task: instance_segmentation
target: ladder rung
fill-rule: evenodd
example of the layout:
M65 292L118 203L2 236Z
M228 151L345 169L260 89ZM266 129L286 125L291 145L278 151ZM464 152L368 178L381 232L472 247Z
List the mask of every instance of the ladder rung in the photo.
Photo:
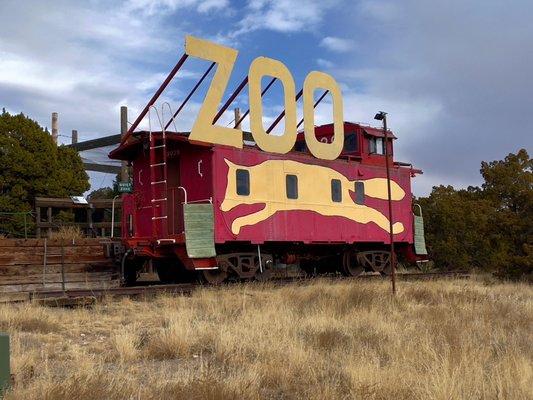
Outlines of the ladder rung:
M163 181L158 181L150 183L153 185L164 183L166 183L166 180L161 180Z
M152 220L165 219L169 218L167 217L169 216L161 216L159 217L152 217Z
M151 202L154 203L154 202L167 201L167 198L161 198L159 199L152 199Z
M150 147L150 149L154 149L163 148L167 146L165 145L156 145L158 146L154 146Z
M149 166L153 167L166 165L166 162L163 162L161 163L152 164Z

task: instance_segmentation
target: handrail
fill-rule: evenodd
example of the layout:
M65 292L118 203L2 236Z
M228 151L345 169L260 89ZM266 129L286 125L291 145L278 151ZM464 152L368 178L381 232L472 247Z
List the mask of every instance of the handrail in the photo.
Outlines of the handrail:
M180 186L176 188L179 189L183 190L184 194L184 202L181 204L187 204L187 193L186 189L182 186Z
M166 104L169 111L171 116L173 115L170 103L167 101L166 101L162 104L161 109L162 110L161 117L162 121L165 122L164 111L164 107ZM171 118L166 125L163 126L163 123L162 126L162 132L165 132L168 127L171 123L174 125L174 131L178 133L174 118L172 116Z
M212 197L209 198L196 200L194 200L189 202L188 204L194 203L207 202L211 203L212 205Z

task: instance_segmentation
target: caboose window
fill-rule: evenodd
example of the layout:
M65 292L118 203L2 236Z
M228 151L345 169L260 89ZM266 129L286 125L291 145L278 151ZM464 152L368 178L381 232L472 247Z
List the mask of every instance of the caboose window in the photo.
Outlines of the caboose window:
M364 205L365 195L365 193L364 182L355 182L355 203L360 205Z
M305 141L297 141L295 144L295 148L294 146L295 151L300 152L305 152L306 150L306 145Z
M369 142L369 153L383 155L384 153L384 143L383 138L370 137Z
M358 151L358 146L357 135L356 133L352 133L350 134L345 136L344 145L344 152L354 152Z
M287 198L290 199L297 199L298 197L298 179L296 175L286 175L286 190Z
M247 196L250 194L250 185L249 170L237 169L236 172L236 179L237 193L238 195Z
M332 179L331 182L331 191L332 201L335 202L342 202L341 181L337 179Z

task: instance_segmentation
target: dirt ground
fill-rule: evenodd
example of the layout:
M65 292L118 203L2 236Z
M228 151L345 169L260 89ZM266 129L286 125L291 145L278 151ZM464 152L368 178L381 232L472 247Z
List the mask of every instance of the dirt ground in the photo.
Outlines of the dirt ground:
M322 281L281 287L271 285L236 285L198 290L189 297L163 296L146 300L108 299L89 308L67 309L43 307L35 304L0 305L0 330L10 333L15 384L7 399L339 399L533 399L533 287L522 284L486 282L480 279L422 282L400 282L398 296L391 298L389 282Z

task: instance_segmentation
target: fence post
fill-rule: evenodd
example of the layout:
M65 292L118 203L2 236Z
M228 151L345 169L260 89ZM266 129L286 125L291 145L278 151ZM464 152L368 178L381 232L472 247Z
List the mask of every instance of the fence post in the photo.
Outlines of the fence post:
M9 389L11 377L10 372L10 360L9 339L9 335L0 332L0 398L5 390Z

